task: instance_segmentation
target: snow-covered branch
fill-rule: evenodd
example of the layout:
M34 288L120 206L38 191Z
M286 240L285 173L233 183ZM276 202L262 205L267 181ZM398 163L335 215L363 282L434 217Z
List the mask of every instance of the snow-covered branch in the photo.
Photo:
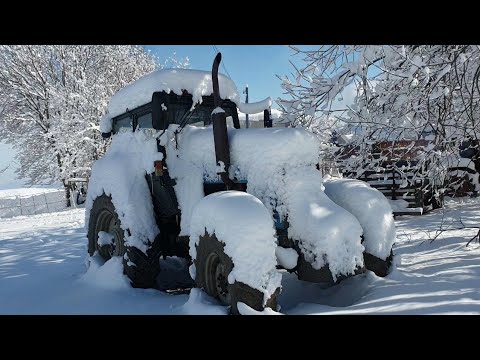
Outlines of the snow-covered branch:
M359 174L368 170L375 170L386 161L394 165L400 160L408 159L415 163L414 171L418 176L431 177L431 173L442 168L446 174L449 168L445 161L457 161L459 148L467 143L478 146L480 123L480 50L478 46L458 45L423 45L405 46L397 45L349 46L338 45L334 46L321 46L316 50L303 50L298 47L292 48L294 56L302 57L304 66L295 66L293 75L282 77L285 98L276 100L294 126L302 126L319 135L326 144L336 144L335 148L327 145L324 150L342 161L347 170ZM399 140L427 140L429 145L418 148L414 156L394 150ZM391 143L391 149L384 148L375 154L374 146ZM338 139L348 137L348 142L339 146ZM346 107L348 111L338 111ZM349 97L349 102L342 98Z

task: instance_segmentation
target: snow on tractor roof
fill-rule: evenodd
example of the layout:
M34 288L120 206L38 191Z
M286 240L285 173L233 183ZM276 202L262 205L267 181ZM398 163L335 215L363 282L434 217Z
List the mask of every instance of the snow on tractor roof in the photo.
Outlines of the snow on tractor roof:
M120 90L112 97L108 106L108 112L104 119L105 124L101 127L102 132L108 132L111 127L111 123L110 119L125 112L127 108L130 110L150 102L154 92L166 91L167 93L172 92L181 96L183 89L192 95L194 104L202 102L202 96L207 96L213 93L212 77L211 72L198 70L184 69L161 69L146 75ZM241 102L239 93L233 81L220 73L219 75L219 83L220 95L222 99L228 99L234 102L241 112L251 114L258 113L270 107L272 102L270 97L260 102L246 104Z

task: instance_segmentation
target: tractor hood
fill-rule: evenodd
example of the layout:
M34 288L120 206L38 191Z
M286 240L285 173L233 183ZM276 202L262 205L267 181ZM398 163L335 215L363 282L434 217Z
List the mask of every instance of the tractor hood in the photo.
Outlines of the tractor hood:
M272 128L250 129L236 129L229 127L228 133L231 155L231 165L229 171L230 177L240 181L249 181L251 177L263 173L281 171L287 167L309 166L316 167L319 162L320 150L320 141L315 135L301 128ZM205 181L220 181L217 174L218 170L216 165L212 126L202 127L186 126L177 136L175 145L174 134L177 125L170 125L167 133L162 138L162 143L170 136L170 150L175 152L178 158L190 164L201 171Z

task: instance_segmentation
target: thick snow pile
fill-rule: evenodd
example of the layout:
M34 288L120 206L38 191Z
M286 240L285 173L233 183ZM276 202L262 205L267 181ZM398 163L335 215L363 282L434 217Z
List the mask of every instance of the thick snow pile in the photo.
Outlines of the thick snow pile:
M153 72L140 78L136 81L117 92L110 101L107 114L101 121L100 128L102 132L107 132L111 131L111 120L112 118L125 112L127 108L131 110L137 107L150 102L154 92L172 92L181 96L183 89L192 95L193 104L202 103L202 96L207 96L213 94L213 88L211 72L187 69L161 69ZM220 97L223 99L228 99L234 102L243 113L257 113L269 108L272 102L270 97L260 102L247 104L241 103L239 93L233 81L219 73L219 83Z
M260 129L238 129L228 128L230 147L231 161L229 172L231 178L248 181L247 192L260 199L272 216L276 211L282 220L286 219L288 213L289 229L289 236L300 241L300 247L307 258L317 270L328 262L333 275L354 273L356 266L363 266L362 247L360 243L362 229L355 217L331 201L323 192L321 173L315 168L319 160L320 144L318 139L312 134L300 128ZM170 173L178 182L175 188L182 213L181 230L183 235L188 235L192 210L196 204L203 196L203 181L218 182L212 127L201 128L188 126L174 137L174 127L169 128L167 150L167 163Z
M119 217L127 245L136 247L144 252L159 232L155 219L151 196L144 175L154 172L154 160L161 160L163 155L157 151L156 139L149 137L144 131L118 133L113 139L110 147L104 157L95 162L92 169L92 175L90 179L86 202L85 225L88 230L89 216L94 200L103 194L110 196Z
M208 315L228 315L229 311L227 306L219 306L217 301L213 299L200 289L196 288L192 288L189 295L188 300L185 304L181 306L182 313L189 315L201 314Z
M355 216L359 221L364 231L364 245L366 252L384 260L389 256L396 237L395 225L391 207L388 201L381 192L371 187L366 183L360 180L326 177L324 182L325 192L333 201L347 210Z
M241 315L284 315L278 312L277 312L272 309L267 307L262 310L263 311L258 311L254 309L242 302L239 302L237 305L239 311Z
M299 128L281 128L275 129L268 128L264 129L248 129L238 130L232 129L229 133L232 164L230 171L230 177L235 177L240 180L248 180L248 186L247 191L260 199L270 211L272 215L274 211L278 212L281 219L285 219L288 211L285 206L286 188L287 184L285 176L286 172L295 169L310 168L314 169L319 162L320 144L317 138L311 133ZM318 171L318 189L321 189L321 176Z
M292 269L296 267L297 266L298 258L298 253L292 248L284 248L280 246L279 245L276 249L276 253L277 261L280 265L286 269Z
M95 286L110 290L127 289L131 287L130 282L127 277L123 273L123 263L122 257L113 257L105 262L101 256L96 252L93 256L88 259L89 264L87 272L82 277L80 281L88 283Z
M264 293L265 303L281 285L281 275L276 269L277 262L275 254L276 244L275 231L272 218L260 200L251 195L237 191L225 191L212 194L205 197L195 206L192 216L190 227L190 255L195 259L199 237L205 235L205 230L210 234L215 234L218 239L225 244L224 251L232 259L234 266L228 277L228 282L232 285L235 281L244 283ZM193 264L190 272L193 278L196 270Z

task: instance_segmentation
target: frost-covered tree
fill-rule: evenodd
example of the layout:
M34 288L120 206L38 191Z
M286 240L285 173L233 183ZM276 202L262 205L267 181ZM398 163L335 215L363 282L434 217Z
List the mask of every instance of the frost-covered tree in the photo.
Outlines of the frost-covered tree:
M89 175L92 161L98 158L105 150L105 142L101 140L98 124L107 107L109 99L119 89L158 67L158 61L140 46L56 45L26 45L12 46L2 45L0 49L0 139L14 146L20 166L16 172L19 177L27 179L30 184L50 183L56 181L64 181L71 177L85 177Z
M303 50L292 46L295 56L303 57L304 65L294 69L293 75L282 77L286 97L277 101L294 124L303 126L321 135L326 142L340 135L349 135L350 145L339 152L335 149L337 157L341 157L347 170L358 176L367 169L374 169L386 158L372 155L380 140L390 140L391 149L384 149L392 160L404 156L406 152L415 152L417 174L441 170L445 173L448 163L448 154L457 154L461 142L469 141L473 144L477 143L480 129L480 90L479 86L480 66L480 47L469 45L409 45L369 46L363 45L347 46L337 45L333 46L321 46L315 50ZM399 154L394 149L398 140L414 140L427 139L429 145L408 147ZM355 93L352 103L340 109L336 104L346 89L352 88Z

